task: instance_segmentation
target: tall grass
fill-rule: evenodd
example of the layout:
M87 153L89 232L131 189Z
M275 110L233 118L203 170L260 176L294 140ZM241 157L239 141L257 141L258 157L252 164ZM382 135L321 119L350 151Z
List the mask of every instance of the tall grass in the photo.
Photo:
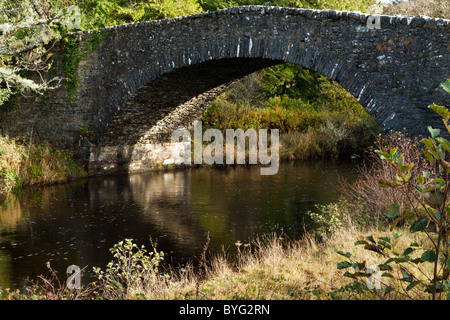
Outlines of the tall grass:
M86 176L86 172L72 160L69 153L51 147L47 142L35 143L31 140L5 137L0 135L0 195L5 195L24 186L49 184L61 182L65 182L72 179Z

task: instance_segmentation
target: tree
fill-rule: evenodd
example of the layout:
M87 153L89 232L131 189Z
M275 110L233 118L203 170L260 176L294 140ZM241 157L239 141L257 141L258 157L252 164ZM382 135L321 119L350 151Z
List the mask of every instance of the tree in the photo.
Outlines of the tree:
M80 29L80 9L75 5L71 5L70 1L58 0L0 0L0 106L15 94L30 91L42 93L57 86L62 79L57 77L46 81L42 74L49 71L52 65L51 52L52 44L61 39L61 35L71 30ZM38 76L38 80L31 80L25 76L30 72L35 72Z

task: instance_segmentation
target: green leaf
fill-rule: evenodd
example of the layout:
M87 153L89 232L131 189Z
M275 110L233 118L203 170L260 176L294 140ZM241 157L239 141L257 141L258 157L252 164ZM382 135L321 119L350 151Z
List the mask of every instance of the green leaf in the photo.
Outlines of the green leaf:
M401 171L404 173L408 172L414 165L414 163L410 163L410 164L405 166L401 165L399 166Z
M386 216L389 218L394 218L398 216L398 213L393 211L390 211L386 213Z
M411 211L412 212L408 212L404 213L403 217L406 219L410 219L415 217L416 215L416 213Z
M367 239L367 240L375 244L376 243L373 237L374 236L369 236L365 238Z
M380 264L378 265L379 269L384 271L385 270L393 270L391 266L386 264Z
M436 258L436 253L432 250L428 250L422 254L421 259L426 262L430 262L434 263Z
M418 281L414 281L410 283L406 288L407 291L411 290L413 288L421 282Z
M427 127L427 128L431 135L431 136L433 139L437 137L440 133L440 129L434 129L430 126Z
M389 245L391 244L383 240L379 240L378 243L380 245L384 247L385 248L392 249L391 245Z
M338 253L338 254L343 256L347 258L350 258L351 257L351 253L350 252L344 253L342 251L335 249L334 252Z
M401 274L402 272L403 277L404 278L400 279L408 282L412 282L413 280L413 279L412 275L408 273L408 272L403 269L401 269Z
M357 279L355 275L356 274L348 273L350 272L345 272L343 275L343 276L352 278Z
M448 93L450 93L450 79L447 79L446 82L440 84L441 87Z
M405 249L405 250L402 255L403 256L405 256L411 254L413 251L413 249L409 247L410 248Z
M391 241L389 237L380 237L379 239L383 240L389 243L391 243Z
M411 225L410 230L412 232L422 231L425 230L425 229L428 224L428 219L426 218L422 218L418 220Z
M446 139L442 137L437 137L436 139L442 146L445 150L449 152L450 150L450 144L447 139Z
M389 293L394 290L394 288L390 286L389 286L385 288L385 292L384 293L385 295Z
M448 121L450 117L450 113L448 109L446 107L434 104L431 105L427 107L437 112L442 118L443 118L447 121ZM448 90L448 88L444 87L444 84L441 84L441 85L444 89ZM450 82L448 80L446 81L450 83ZM450 85L450 84L448 85L449 87Z
M398 223L402 220L401 216L400 218L395 219L392 224L392 229L396 227Z
M337 264L337 269L341 270L342 269L348 268L349 267L353 265L347 261L344 261Z
M396 211L398 211L400 207L400 206L396 201L394 204L393 202L390 206L391 210Z

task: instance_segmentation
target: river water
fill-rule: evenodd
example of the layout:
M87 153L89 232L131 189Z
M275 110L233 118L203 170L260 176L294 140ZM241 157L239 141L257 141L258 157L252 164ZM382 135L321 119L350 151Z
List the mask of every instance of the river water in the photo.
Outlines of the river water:
M103 177L76 181L67 184L25 189L21 194L0 205L0 288L22 289L27 279L36 280L38 275L50 276L45 262L49 262L62 278L68 266L74 264L87 270L81 282L93 281L92 266L104 268L113 258L109 250L114 244L126 238L132 238L134 242L150 249L150 238L157 243L157 249L165 252L165 263L178 266L199 258L209 236L208 252L213 253L223 249L233 253L237 241L245 243L267 233L283 234L293 239L298 238L309 225L305 211L316 210L315 204L326 204L338 199L339 193L336 187L338 176L355 179L359 162L347 161L287 163L281 164L278 173L272 176L262 176L258 167L197 168L186 170Z

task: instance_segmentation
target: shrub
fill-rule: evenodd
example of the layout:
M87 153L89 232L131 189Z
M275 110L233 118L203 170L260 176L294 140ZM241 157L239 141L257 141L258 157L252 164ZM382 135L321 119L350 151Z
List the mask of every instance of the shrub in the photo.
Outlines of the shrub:
M377 270L385 272L377 276L378 286L369 285L367 288L382 298L393 290L409 298L421 297L427 294L434 300L444 298L450 300L450 231L450 200L448 196L450 191L450 165L447 161L450 150L450 142L440 135L440 129L436 129L429 126L430 137L421 139L423 146L422 151L431 168L438 168L433 171L420 171L423 166L410 160L396 147L390 149L386 152L381 150L375 151L387 166L389 175L379 180L380 186L387 189L400 190L404 195L407 209L401 214L402 205L397 202L392 203L386 215L392 222L391 228L394 229L400 221L406 220L410 225L410 233L422 232L428 240L428 247L416 242L412 243L402 252L395 250L394 241L401 236L393 232L393 240L389 237L383 237L376 240L371 236L355 242L355 245L363 245L366 250L376 252L385 260L376 266ZM350 267L354 269L353 273L347 271L344 276L355 279L354 285L361 284L361 279L373 276L373 270L369 270L365 261L352 261L350 253L344 253L339 250L335 251L347 259L338 264L338 269L346 269ZM433 105L428 107L437 112L442 118L446 129L450 134L450 111L443 106ZM450 80L441 86L450 94ZM393 283L381 281L382 276L389 278Z

